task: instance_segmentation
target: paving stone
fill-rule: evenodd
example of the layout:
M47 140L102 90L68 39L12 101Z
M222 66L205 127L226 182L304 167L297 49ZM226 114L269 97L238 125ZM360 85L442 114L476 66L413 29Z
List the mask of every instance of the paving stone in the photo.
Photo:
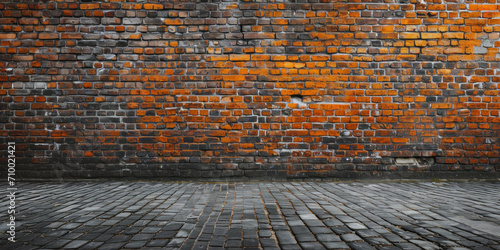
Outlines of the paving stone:
M344 234L340 236L342 240L347 242L360 241L363 239L361 238L355 234Z
M391 243L385 239L384 238L374 237L372 238L365 238L364 241L365 241L371 245L374 246L387 245L391 245Z
M44 248L51 249L59 249L63 248L64 244L65 245L72 241L71 240L59 239L57 239L44 246Z
M158 233L157 233L154 238L161 239L169 239L174 238L177 233L177 231L162 231Z
M153 240L149 241L146 245L148 247L164 247L168 244L169 240Z
M275 241L277 240L265 238L260 238L260 242L262 247L267 248L277 248L278 246L277 242Z
M259 237L265 238L273 236L272 235L272 231L270 230L259 230Z
M230 248L231 247L237 247L237 248L241 247L242 243L241 238L240 240L236 240L232 239L234 240L227 240L225 246Z
M186 239L180 238L175 238L171 240L170 240L168 244L167 243L167 247L172 247L176 248L182 246L182 245L185 240Z
M400 250L401 248L394 246L380 246L375 249L382 250Z
M110 250L122 248L125 243L123 242L119 242L117 243L106 243L101 245L98 249L101 250Z
M284 244L288 245L293 244L297 244L297 242L291 232L287 231L277 231L276 234L276 236L280 245Z
M166 225L162 228L162 231L178 231L183 225L183 223L170 223Z
M140 227L131 227L126 229L121 233L123 234L130 235L134 235L140 232L141 232L142 228Z
M51 237L42 237L44 238L39 238L32 241L31 242L34 246L38 246L40 247L45 245L55 240L55 238Z
M355 233L361 237L363 238L372 237L380 237L380 234L376 232L373 230L365 229L367 230L356 230Z
M326 227L310 227L311 232L316 235L319 234L331 234L332 232L333 231Z
M315 237L313 236L309 230L309 228L305 226L291 226L290 228L293 233L299 242L302 241L315 241ZM302 238L302 240L299 240L298 237Z
M75 229L80 226L82 225L79 223L67 223L58 228L65 230L70 230Z
M55 228L53 229L58 228L61 226L65 224L65 222L54 222L44 227L49 228Z
M241 239L243 234L242 230L240 229L234 228L230 228L228 232L227 237L229 239Z
M328 219L324 221L323 221L326 226L330 227L343 226L344 224L340 220L332 219Z
M348 244L352 249L357 250L374 250L377 249L373 247L368 244L369 243L363 242L349 242Z
M44 236L45 237L60 237L70 232L68 231L70 230L53 230L53 231L45 233Z
M410 242L426 250L430 250L439 249L441 248L437 246L437 245L431 242L420 240L411 240Z
M353 230L359 230L366 229L368 228L364 225L360 223L346 223L346 226Z
M209 246L214 247L223 247L226 240L224 236L214 236L210 239L209 244Z
M134 235L131 239L131 241L149 241L152 237L153 239L154 234L145 234L142 233Z
M445 238L440 237L436 236L425 236L424 238L427 240L429 240L436 243L440 246L447 247L452 247L459 246L458 243L456 243Z
M478 247L474 247L471 249L478 250L488 250L493 249L488 246L476 246Z
M318 234L316 236L319 241L323 243L324 242L337 242L341 241L340 237L336 235L332 234Z
M144 247L148 242L146 241L132 241L128 243L123 247L126 248L130 248L135 249Z
M280 248L278 247L264 247L261 249L266 250L280 250Z
M113 237L107 241L105 242L108 243L117 243L128 242L132 237L133 236L123 235L117 235Z
M326 249L350 249L350 248L346 243L342 242L322 242Z
M61 238L70 240L74 240L79 238L84 234L80 233L70 233L66 234L62 236L61 237Z
M304 220L304 223L309 227L324 227L325 225L319 220Z
M299 245L295 244L284 244L280 245L281 250L282 249L293 250L300 250L302 249Z
M407 250L418 249L420 248L416 245L411 243L397 243L394 245L402 249Z
M396 234L388 233L390 234L386 233L385 233L381 235L383 236L383 237L392 243L402 243L407 241L397 235Z
M110 240L110 239L114 237L114 235L113 234L105 233L107 234L102 234L98 236L99 237L92 239L95 241L102 242L106 242ZM87 235L85 235L81 237L83 237L83 238ZM127 238L131 238L130 236Z
M335 234L340 235L354 232L350 229L346 227L332 227L330 228Z
M245 248L250 247L250 248L253 247L257 247L259 246L259 242L258 238L244 238L243 241L243 245Z
M79 248L88 242L89 241L81 240L76 240L72 241L66 245L63 247L67 249Z
M89 243L79 248L82 249L86 250L89 249L96 249L100 247L100 246L104 244L104 242L100 242L94 241L93 242L89 242Z
M309 233L305 233L303 234L299 234L295 235L295 239L300 243L305 242L312 242L316 241L316 239L313 234Z
M179 230L175 236L177 238L187 238L189 236L190 232L191 231L184 230L180 230L180 232Z
M300 246L304 249L319 250L323 250L326 248L324 247L319 243L317 242L302 242L304 243L300 243Z

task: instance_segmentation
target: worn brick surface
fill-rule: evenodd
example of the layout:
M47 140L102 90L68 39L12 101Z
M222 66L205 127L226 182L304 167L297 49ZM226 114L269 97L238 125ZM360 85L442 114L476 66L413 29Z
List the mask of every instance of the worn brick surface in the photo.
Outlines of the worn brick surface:
M146 177L245 178L409 177L498 178L500 163L500 104L499 89L500 5L494 0L428 0L315 1L140 1L2 1L0 5L0 141L4 150L7 141L17 141L18 173L26 178Z
M499 183L472 182L466 183L342 183L320 182L202 183L155 183L113 182L93 183L73 182L69 183L19 183L16 198L16 243L8 242L6 233L0 234L0 244L3 249L25 250L30 249L243 249L355 249L500 249L500 226L498 204L500 198ZM8 231L6 218L2 217L0 228L2 232ZM0 198L2 204L8 204L8 198L4 196Z

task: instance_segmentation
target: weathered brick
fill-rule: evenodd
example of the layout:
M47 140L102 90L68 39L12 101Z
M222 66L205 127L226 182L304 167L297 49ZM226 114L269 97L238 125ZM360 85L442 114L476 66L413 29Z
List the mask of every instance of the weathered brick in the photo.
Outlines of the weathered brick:
M250 59L250 55L230 55L230 60L233 61L249 61Z
M421 33L422 40L423 39L440 39L442 38L442 34L440 33Z
M465 168L471 164L492 164L488 171L498 172L499 153L495 143L500 129L498 86L499 11L498 4L465 2L461 3L394 4L363 1L352 3L313 1L306 3L276 3L266 0L213 3L84 1L80 2L61 0L56 3L34 4L2 3L0 46L0 134L20 141L19 160L30 163L25 167L35 176L40 163L50 155L53 166L46 168L55 176L57 163L79 162L66 172L77 178L100 163L104 166L103 173L116 174L123 166L155 176L150 170L158 166L166 167L158 177L187 176L195 177L264 178L331 178L333 169L341 176L386 177L391 170L402 171L401 175L415 177ZM403 169L396 160L411 156L423 165L419 168ZM58 142L59 151L44 143ZM425 166L426 157L437 158Z
M61 39L82 39L82 34L78 33L62 33L61 35Z
M419 39L420 37L420 33L416 32L404 32L402 33L401 33L399 37L401 38L399 39Z
M244 39L271 39L275 37L275 34L273 33L243 33Z
M38 37L38 38L42 40L53 39L57 39L59 38L59 34L57 33L40 33Z
M87 3L83 4L80 4L80 9L85 10L89 10L98 9L100 7L99 3Z
M0 39L15 39L17 35L14 33L10 33L12 34L0 34Z

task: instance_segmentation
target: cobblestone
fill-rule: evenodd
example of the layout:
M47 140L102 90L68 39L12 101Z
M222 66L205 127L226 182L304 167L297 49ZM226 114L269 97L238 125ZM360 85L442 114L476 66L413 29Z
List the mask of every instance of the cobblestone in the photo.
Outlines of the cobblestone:
M9 242L7 233L1 235L0 244L3 249L205 249L398 249L500 249L500 183L482 182L466 182L362 183L306 182L220 183L120 182L107 182L35 183L19 183L16 199L16 243ZM8 222L4 216L0 229L6 232ZM0 200L2 204L9 204L4 195Z

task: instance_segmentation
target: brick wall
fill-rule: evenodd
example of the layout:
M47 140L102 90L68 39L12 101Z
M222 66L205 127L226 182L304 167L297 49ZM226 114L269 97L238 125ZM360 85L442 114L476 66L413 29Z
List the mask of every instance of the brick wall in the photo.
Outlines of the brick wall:
M305 0L175 1L9 1L1 0L0 5L0 122L1 148L5 153L7 141L16 141L17 175L26 178L186 177L217 178L264 178L268 179L366 177L403 178L498 178L500 170L500 69L500 4L493 0L417 0L384 0L334 1Z

